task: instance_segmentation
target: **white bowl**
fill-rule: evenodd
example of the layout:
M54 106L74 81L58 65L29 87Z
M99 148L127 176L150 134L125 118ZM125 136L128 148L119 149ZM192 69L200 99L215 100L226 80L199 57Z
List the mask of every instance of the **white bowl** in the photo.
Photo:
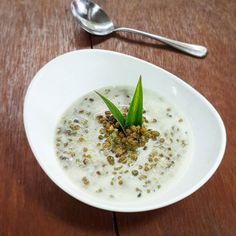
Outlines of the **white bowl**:
M216 110L203 96L190 86L174 75L156 66L139 59L126 55L110 51L94 50L82 50L70 52L60 56L54 59L47 64L36 74L29 87L25 98L24 109L24 124L29 143L34 154L38 162L46 173L59 187L72 196L85 203L103 209L121 212L134 212L143 211L160 208L176 202L186 197L191 194L203 185L214 173L222 160L225 149L226 141L226 134L223 122ZM173 104L177 105L188 118L192 127L194 140L194 150L191 162L183 176L170 188L153 198L141 199L131 202L110 202L90 195L76 186L66 175L56 157L54 147L54 138L56 126L59 119L66 109L78 98L89 91L94 90L100 87L111 85L135 85L140 74L143 76L143 86L148 89L152 89L162 95Z

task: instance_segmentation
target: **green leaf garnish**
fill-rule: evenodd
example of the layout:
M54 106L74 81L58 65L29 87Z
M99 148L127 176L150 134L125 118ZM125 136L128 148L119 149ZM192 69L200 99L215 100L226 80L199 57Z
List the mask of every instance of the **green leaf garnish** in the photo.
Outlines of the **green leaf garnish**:
M135 92L132 99L130 106L128 110L128 114L126 120L125 126L128 127L129 127L132 125L136 125L142 126L143 105L143 96L142 81L142 77L140 76L138 83L136 87Z
M125 127L125 119L121 112L120 111L112 102L102 95L96 91L95 91L102 99L107 106L114 117L118 122L124 131Z
M128 112L127 117L125 118L120 111L112 102L102 95L99 92L95 91L101 98L107 106L110 111L114 117L118 122L122 128L125 134L125 128L127 128L133 125L138 126L142 126L143 105L143 96L142 81L142 77L140 76L139 80L134 93Z

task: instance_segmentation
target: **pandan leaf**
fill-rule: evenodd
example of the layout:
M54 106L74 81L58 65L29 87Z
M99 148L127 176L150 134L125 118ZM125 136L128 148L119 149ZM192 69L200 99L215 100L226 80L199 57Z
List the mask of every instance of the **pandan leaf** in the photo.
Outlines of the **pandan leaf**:
M143 96L142 81L142 77L140 76L139 80L134 93L130 106L128 110L128 114L126 120L125 127L129 127L133 125L138 126L136 125L142 126L143 107Z
M125 119L124 117L118 108L109 100L101 94L96 91L95 91L101 98L107 106L110 111L114 117L118 122L124 131L125 127Z

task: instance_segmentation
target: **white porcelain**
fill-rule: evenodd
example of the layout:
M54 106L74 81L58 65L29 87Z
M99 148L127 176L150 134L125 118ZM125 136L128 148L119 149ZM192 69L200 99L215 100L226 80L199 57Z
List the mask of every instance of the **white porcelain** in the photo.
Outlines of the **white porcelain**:
M29 143L34 154L38 162L46 173L59 187L72 196L85 203L103 209L121 212L134 212L143 211L160 208L176 202L188 196L201 187L214 173L222 160L226 144L226 134L223 122L219 115L212 105L198 92L186 83L174 75L154 65L139 59L126 55L109 51L92 49L69 52L54 59L47 64L36 74L29 87L25 98L24 107L24 124ZM56 125L63 112L78 98L89 91L105 86L112 85L130 85L135 86L140 73L143 78L143 87L154 90L179 107L188 118L192 127L194 139L194 149L191 162L183 176L170 188L153 198L147 199L138 199L132 202L111 202L100 199L90 195L76 186L66 175L60 165L56 157L54 147L54 138Z

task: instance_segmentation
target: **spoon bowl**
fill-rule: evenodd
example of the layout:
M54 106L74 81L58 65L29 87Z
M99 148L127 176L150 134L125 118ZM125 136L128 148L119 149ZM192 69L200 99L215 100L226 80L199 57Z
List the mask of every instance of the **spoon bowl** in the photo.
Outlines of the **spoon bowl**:
M113 32L114 30L114 26L112 22L108 16L103 10L101 7L88 0L80 0L78 1L72 1L71 6L72 13L73 15L78 21L83 29L87 31L88 33L101 36L107 35Z
M197 57L204 57L207 53L207 48L203 46L186 43L181 42L157 35L134 29L123 27L115 27L112 21L103 9L99 6L91 1L87 0L73 0L71 4L72 15L76 18L82 28L89 33L94 35L103 36L110 34L114 32L118 32L120 31L134 33L138 34L157 40L161 42L177 49L184 52Z

